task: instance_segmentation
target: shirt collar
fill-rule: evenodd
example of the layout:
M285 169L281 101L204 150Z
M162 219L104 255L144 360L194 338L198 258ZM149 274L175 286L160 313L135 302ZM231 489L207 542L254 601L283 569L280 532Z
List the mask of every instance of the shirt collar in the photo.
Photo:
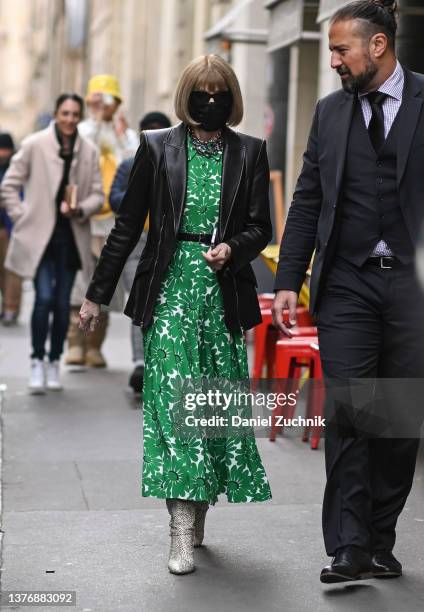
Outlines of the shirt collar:
M399 101L402 101L402 96L404 85L405 78L403 69L401 65L397 59L395 70L390 76L378 89L378 91L384 93L393 98ZM359 93L359 98L365 97L368 93Z

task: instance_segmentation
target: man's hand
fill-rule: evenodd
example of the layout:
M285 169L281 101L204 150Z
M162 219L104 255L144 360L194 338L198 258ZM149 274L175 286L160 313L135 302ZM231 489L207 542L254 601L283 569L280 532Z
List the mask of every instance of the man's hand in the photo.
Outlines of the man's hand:
M93 92L87 102L87 105L89 109L91 118L98 122L102 121L104 106L102 92Z
M121 137L125 135L128 128L128 123L125 116L122 111L118 111L116 114L114 125L115 132L118 137Z
M221 269L231 256L231 248L228 244L224 243L220 243L215 247L206 252L201 252L207 263L212 269L212 270L217 271Z
M85 333L92 332L94 331L99 321L100 309L100 305L93 302L85 298L79 313L80 321L79 326L81 330Z
M296 325L296 311L298 300L298 295L296 292L287 290L281 290L276 293L272 309L273 323L275 327L288 337L293 337L289 327L283 323L283 311L288 308L289 314L289 326L292 327Z

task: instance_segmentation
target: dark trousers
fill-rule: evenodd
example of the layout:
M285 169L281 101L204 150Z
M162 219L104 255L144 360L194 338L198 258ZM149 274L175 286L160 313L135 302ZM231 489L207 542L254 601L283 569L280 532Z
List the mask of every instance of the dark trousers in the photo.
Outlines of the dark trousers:
M69 323L70 309L70 297L77 269L69 266L69 254L67 241L60 240L60 236L53 236L39 264L34 281L35 293L35 299L31 321L32 345L33 349L32 358L43 359L45 354L45 346L49 331L49 324L50 314L52 314L52 323L51 327L49 360L54 361L59 359L62 353Z
M321 356L327 393L325 413L326 420L325 449L327 480L323 505L323 532L327 552L331 557L341 546L356 545L370 551L392 549L395 543L395 527L412 485L423 415L422 386L424 367L423 349L424 345L424 300L412 265L389 269L381 269L367 263L360 268L339 257L334 259L325 282L319 305L317 321Z

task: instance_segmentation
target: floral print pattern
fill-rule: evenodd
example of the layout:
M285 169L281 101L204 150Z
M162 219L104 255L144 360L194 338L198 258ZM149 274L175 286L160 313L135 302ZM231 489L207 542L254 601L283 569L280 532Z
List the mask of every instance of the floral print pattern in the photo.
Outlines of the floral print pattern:
M202 378L222 378L228 380L243 380L248 378L247 354L243 332L230 333L225 326L222 297L215 273L210 268L201 254L209 248L202 244L186 241L178 241L176 249L163 280L153 315L152 324L144 331L145 365L143 398L144 404L144 452L142 482L142 495L163 498L176 498L215 503L219 494L225 493L229 502L263 501L271 498L270 487L258 453L253 433L242 437L208 438L194 429L191 436L177 437L173 427L172 410L175 405L175 388L179 380ZM180 232L211 234L218 221L222 171L222 152L213 157L200 156L187 135L188 177L185 207Z

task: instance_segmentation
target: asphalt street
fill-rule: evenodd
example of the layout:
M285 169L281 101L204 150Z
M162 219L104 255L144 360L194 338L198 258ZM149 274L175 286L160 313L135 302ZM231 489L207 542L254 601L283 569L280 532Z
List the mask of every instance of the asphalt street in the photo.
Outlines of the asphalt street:
M196 572L185 576L172 576L167 569L169 518L163 501L140 496L142 412L126 385L131 366L128 318L113 314L105 349L108 370L69 371L64 368L64 391L43 396L29 396L26 387L29 370L29 345L28 322L32 293L28 287L24 294L24 312L18 328L0 328L0 383L8 384L2 411L2 517L1 590L76 591L76 606L72 609L84 612L205 612L227 611L344 612L368 610L375 612L421 612L424 608L424 452L420 456L414 486L398 525L398 540L395 552L404 565L404 577L389 581L368 580L349 585L325 586L318 581L321 568L327 561L321 537L321 504L324 481L323 441L315 452L298 438L280 436L274 444L259 438L258 443L274 496L270 502L253 504L228 504L223 498L208 514L204 547L195 552ZM3 605L2 610L64 610L60 607Z

